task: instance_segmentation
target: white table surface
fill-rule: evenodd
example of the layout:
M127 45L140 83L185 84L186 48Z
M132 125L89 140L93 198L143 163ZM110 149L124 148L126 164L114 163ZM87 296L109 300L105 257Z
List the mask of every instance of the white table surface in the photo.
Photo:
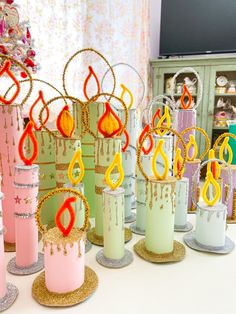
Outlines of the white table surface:
M96 314L124 314L128 313L141 314L150 314L154 313L163 314L183 314L187 313L196 314L236 314L235 298L236 294L236 249L231 253L227 255L220 255L201 253L186 247L186 257L182 262L170 264L154 264L144 261L134 253L134 260L132 264L125 268L121 269L108 269L101 266L96 262L95 255L102 248L94 246L86 255L86 264L96 272L99 278L99 285L97 291L85 302L73 307L67 308L48 308L40 305L31 297L31 288L33 280L38 274L27 276L14 276L7 273L7 280L16 285L19 289L19 296L14 304L6 313L19 314L63 313ZM236 242L236 225L228 225L227 235ZM132 240L126 244L127 248L133 251L133 245L142 237L134 234ZM183 233L175 233L175 239L182 242ZM15 255L12 253L6 253L7 262ZM189 215L189 221L195 224L195 215Z

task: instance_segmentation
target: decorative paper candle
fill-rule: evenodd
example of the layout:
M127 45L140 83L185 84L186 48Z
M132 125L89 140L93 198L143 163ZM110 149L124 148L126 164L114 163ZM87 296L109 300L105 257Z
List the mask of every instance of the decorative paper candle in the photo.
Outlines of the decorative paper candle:
M33 126L33 122L29 122L26 127L19 142L19 153L20 157L24 163L24 165L15 165L14 183L15 191L14 198L15 202L15 215L16 237L16 256L15 263L16 267L23 269L29 268L38 262L38 232L36 222L34 217L36 212L39 181L39 166L31 164L37 158L38 150L37 142L32 130ZM24 150L25 141L28 136L32 142L33 148L31 157L27 158L25 155ZM9 271L15 273L14 270L9 269L12 262L10 261L8 268ZM35 271L42 269L43 265L40 266L42 267Z
M39 199L47 193L55 188L56 188L56 179L55 156L55 139L51 134L44 130L34 131L35 136L38 144L38 156L34 163L39 165L40 170L39 181L40 182L39 189L39 193L38 195ZM45 206L45 209L42 214L42 220L44 224L48 224L49 222L53 221L53 217L55 216L55 211L57 207L57 201L56 197L50 199ZM33 147L30 140L27 140L26 151L27 155L32 154L32 149ZM54 131L55 135L57 131ZM55 209L54 211L51 209Z
M4 193L0 192L0 302L1 304L1 299L5 296L7 291L6 288L6 269L5 262L4 245L4 239L3 241L4 233L4 229L2 219L2 204L3 194Z
M78 148L78 149L75 153L69 165L68 170L68 176L70 183L66 184L65 185L66 188L72 188L77 191L84 195L84 187L82 182L80 181L83 179L84 175L84 167L82 159L82 153L81 148ZM83 226L85 217L85 210L83 201L79 198L73 203L74 205L73 206L75 214L75 218L74 227L80 228ZM65 225L68 225L70 220L70 213L66 210L63 217ZM75 178L73 175L73 170L76 164L77 163L78 163L79 169L79 174L76 174ZM68 195L65 196L68 197Z
M79 288L83 285L85 277L85 268L84 264L85 248L86 230L88 226L89 208L86 198L79 192L72 189L63 188L57 189L50 192L41 199L38 206L37 219L39 229L43 234L44 251L45 261L45 284L49 292L60 293L69 293ZM64 193L69 193L73 195L65 200L58 211L56 217L56 227L48 230L45 230L40 221L40 212L46 200L51 196ZM72 205L75 202L78 197L83 201L86 211L85 220L82 228L79 229L74 227L75 215ZM61 222L61 216L65 210L69 210L71 219L68 226L64 227Z

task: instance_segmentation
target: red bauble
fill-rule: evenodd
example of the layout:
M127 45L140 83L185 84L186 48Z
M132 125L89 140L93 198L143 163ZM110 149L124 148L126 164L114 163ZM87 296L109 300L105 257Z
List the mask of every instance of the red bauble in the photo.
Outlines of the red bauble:
M15 1L13 0L6 0L6 3L10 5Z
M27 73L25 72L21 72L20 74L23 79L27 78Z

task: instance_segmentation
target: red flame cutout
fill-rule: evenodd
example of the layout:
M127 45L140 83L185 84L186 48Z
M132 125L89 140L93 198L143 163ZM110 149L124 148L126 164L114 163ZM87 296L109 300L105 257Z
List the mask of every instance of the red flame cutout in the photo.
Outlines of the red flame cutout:
M128 147L129 146L130 138L128 133L126 129L124 129L124 133L126 141L124 146L122 148L122 152L124 153Z
M152 121L152 126L155 127L155 121L157 117L160 121L161 117L160 113L161 109L159 107L153 116Z
M147 155L152 151L154 144L153 138L152 138L151 134L147 137L149 140L149 147L148 149L144 149L146 148L142 146L142 152L146 155ZM142 141L142 140L147 132L150 130L150 125L146 125L139 137L139 145Z
M87 87L88 83L90 80L92 76L93 76L96 82L97 88L97 94L101 93L100 92L100 84L98 79L92 67L93 66L90 66L88 67L89 73L84 82L83 91L86 98L88 100L90 99L87 94ZM98 98L94 99L95 100Z
M30 121L27 125L20 139L18 149L19 155L21 159L24 163L25 165L30 166L32 165L33 161L37 158L38 154L38 145L37 140L33 132L33 122ZM32 155L30 158L26 158L25 154L24 153L24 143L27 137L28 135L33 145L33 150Z
M57 212L55 219L56 224L59 229L63 235L64 236L68 236L71 231L72 227L73 228L75 220L75 215L74 210L71 204L71 203L76 201L76 197L70 197L68 198L67 198ZM65 228L61 222L60 217L61 219L61 216L65 210L68 210L70 215L70 221L67 227Z
M98 122L98 129L101 134L105 137L113 137L116 135L120 134L120 133L122 129L122 122L113 110L108 102L106 102L105 105L105 111L101 117Z
M41 101L44 107L46 104L46 103L44 99L43 93L40 89L39 94L39 96L38 97L33 104L30 109L29 113L29 117L32 122L33 122L34 128L34 129L38 131L42 129L42 126L38 127L38 123L34 120L33 116L33 112L37 104ZM45 107L46 112L46 116L43 122L45 125L49 118L49 108L47 107Z
M216 167L216 163L214 160L212 163L212 173L215 180L216 178L216 171L217 173Z
M8 100L4 98L4 97L0 95L0 102L1 102L6 105L9 105L13 103L18 96L20 92L20 85L18 81L14 75L11 71L10 69L11 65L11 61L10 60L6 60L3 64L2 68L0 70L0 77L4 74L6 73L13 81L16 86L16 90L13 96Z
M183 110L184 109L189 109L191 105L192 101L192 97L186 85L184 83L183 89L184 89L180 99L181 105ZM189 102L185 103L185 99L184 101L186 95L186 93L188 97L188 101Z

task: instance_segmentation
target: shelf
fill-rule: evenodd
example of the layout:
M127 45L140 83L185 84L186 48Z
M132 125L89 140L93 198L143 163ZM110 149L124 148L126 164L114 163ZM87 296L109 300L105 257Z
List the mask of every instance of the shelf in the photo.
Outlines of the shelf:
M215 93L216 98L217 97L220 96L218 97L223 96L227 96L227 97L231 96L236 97L236 93Z
M218 126L220 127L215 126L214 125L213 130L228 130L228 127L222 127Z
M175 93L173 96L176 97L181 97L182 95L182 93L180 94ZM192 97L196 97L198 95L196 94L191 94ZM171 97L171 95L166 93L164 95L166 96ZM236 94L235 93L235 95L236 95Z

